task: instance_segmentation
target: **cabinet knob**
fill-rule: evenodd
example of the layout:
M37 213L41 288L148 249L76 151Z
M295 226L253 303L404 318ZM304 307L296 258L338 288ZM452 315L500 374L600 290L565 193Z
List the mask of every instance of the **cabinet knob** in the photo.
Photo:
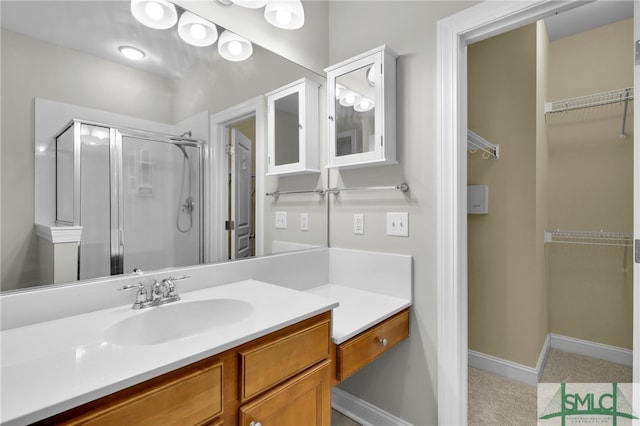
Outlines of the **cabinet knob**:
M378 337L378 342L380 345L384 347L387 346L388 342L389 341L385 338L382 338Z
M334 119L334 117L330 115L328 116L329 120L333 121Z
M257 422L254 421L250 422L249 426L262 426L261 422Z

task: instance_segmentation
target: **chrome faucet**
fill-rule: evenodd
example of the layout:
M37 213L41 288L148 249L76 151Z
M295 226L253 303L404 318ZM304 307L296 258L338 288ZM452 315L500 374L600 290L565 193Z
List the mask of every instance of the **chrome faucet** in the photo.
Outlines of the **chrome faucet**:
M142 280L136 284L129 284L117 289L120 290L128 290L137 289L136 300L132 306L132 309L141 309L161 305L180 300L180 296L177 294L175 286L175 281L191 278L189 276L184 275L176 277L168 277L159 282L159 281L155 278L148 294L145 284Z

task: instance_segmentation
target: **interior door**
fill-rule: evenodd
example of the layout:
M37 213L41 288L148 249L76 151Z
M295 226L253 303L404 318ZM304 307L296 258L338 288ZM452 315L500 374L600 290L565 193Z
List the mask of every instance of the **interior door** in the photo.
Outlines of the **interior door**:
M232 166L231 193L232 191L231 214L234 224L232 227L232 248L233 258L238 258L249 257L251 253L250 241L252 212L251 203L251 175L252 171L251 164L251 141L244 135L236 129L232 127L231 132L231 142L233 155Z

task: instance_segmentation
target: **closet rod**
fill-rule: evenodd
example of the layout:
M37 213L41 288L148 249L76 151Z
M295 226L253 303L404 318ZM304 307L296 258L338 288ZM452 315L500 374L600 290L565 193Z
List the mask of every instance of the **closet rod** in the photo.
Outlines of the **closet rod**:
M554 230L556 231L545 232L545 243L557 243L570 244L593 245L627 247L631 247L633 242L633 234L627 233L610 232L568 231Z
M409 192L409 185L406 183L401 183L401 184L390 186L365 187L341 188L330 188L325 191L336 195L343 191L356 191L379 190L384 190L393 189L401 191L403 193Z
M598 106L621 102L627 102L633 99L633 87L624 88L580 97L572 98L550 102L545 102L545 114L550 113L562 112L585 108Z
M495 145L491 143L474 132L468 129L467 136L467 149L473 153L477 151L478 149L484 152L483 158L488 158L484 156L491 156L495 159L499 159L499 145Z
M281 195L297 194L310 193L314 193L318 194L322 196L328 191L324 189L315 189L313 190L302 190L284 191L280 191L278 190L271 192L266 193L266 196L271 196L275 198L277 198Z

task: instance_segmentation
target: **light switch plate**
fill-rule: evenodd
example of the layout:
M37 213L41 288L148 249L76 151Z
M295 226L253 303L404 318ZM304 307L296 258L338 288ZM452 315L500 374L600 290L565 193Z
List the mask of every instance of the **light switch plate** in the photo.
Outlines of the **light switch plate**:
M364 214L354 214L353 217L354 220L353 225L353 233L357 235L364 235Z
M387 235L392 236L401 236L408 237L409 233L408 212L387 212Z
M287 229L287 212L285 211L276 211L275 214L275 228L278 229Z
M309 229L309 218L308 213L300 213L300 230L303 231L308 231Z

